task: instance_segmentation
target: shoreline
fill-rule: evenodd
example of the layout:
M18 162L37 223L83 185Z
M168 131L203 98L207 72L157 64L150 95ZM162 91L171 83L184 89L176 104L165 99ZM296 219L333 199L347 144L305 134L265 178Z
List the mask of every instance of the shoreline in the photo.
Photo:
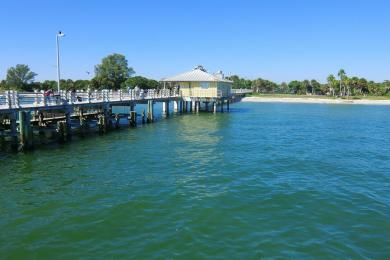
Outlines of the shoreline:
M390 105L390 100L377 100L359 99L355 100L335 99L320 98L300 97L244 97L240 102L248 102L271 103L297 103L320 104L339 104L372 105Z

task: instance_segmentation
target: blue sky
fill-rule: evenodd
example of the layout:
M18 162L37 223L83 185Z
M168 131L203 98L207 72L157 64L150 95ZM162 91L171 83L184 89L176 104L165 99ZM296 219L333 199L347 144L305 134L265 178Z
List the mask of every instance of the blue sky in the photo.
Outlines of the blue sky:
M62 56L61 60L62 78L91 78L85 71L93 71L94 66L100 62L101 58L111 53L123 53L137 74L157 79L188 70L199 64L204 65L211 72L221 69L227 74L236 74L248 78L263 77L277 82L315 78L323 83L329 73L337 73L338 68L344 68L349 76L356 75L379 81L390 79L390 1L373 0L369 1L304 0L212 1L195 0L187 1L121 1L117 0L103 1L39 1L14 1L1 2L0 29L0 79L5 78L7 68L19 64L28 64L32 70L38 74L37 80L55 79L55 34L59 29L68 34L61 41Z

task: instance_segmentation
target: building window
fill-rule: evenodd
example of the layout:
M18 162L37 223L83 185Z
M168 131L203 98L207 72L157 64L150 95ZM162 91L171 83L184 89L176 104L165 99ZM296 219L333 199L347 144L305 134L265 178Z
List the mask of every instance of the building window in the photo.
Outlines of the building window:
M210 83L208 82L200 82L200 87L203 89L208 89L210 87Z

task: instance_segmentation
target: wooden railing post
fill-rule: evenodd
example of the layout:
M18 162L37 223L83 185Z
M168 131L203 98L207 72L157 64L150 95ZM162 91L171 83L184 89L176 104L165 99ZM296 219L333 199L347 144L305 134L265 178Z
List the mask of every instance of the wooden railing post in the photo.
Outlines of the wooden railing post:
M11 92L12 91L8 90L5 92L6 96L6 104L9 109L13 108L12 107Z
M44 90L41 90L40 95L42 100L41 100L40 104L44 106L48 105L47 104Z
M34 106L38 106L39 104L39 97L38 90L34 90L34 96L35 94L34 99Z
M75 99L74 94L74 92L70 91L67 91L65 92L66 100L69 100L68 104L73 104L74 102L74 97Z
M91 91L89 87L87 91L88 92L87 101L89 103L91 103Z
M13 91L13 97L14 103L16 108L19 108L20 106L19 98L19 94L18 91Z
M106 98L107 94L106 96L106 91L104 88L101 92L103 100L103 102L106 102L107 96Z

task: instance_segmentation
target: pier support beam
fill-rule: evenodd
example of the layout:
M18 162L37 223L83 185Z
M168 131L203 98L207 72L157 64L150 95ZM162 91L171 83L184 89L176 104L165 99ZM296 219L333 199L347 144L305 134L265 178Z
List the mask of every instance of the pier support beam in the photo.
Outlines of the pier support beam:
M178 101L176 100L172 102L175 102L173 103L174 107L174 112L178 112Z
M181 99L179 102L178 100L179 106L179 113L183 113L183 102Z
M152 123L154 119L154 109L153 104L154 106L153 102L154 104L153 100L149 100L148 103L147 118L147 123Z
M103 111L103 113L98 116L98 120L99 132L100 134L104 134L107 133L110 127L109 122L110 124L111 120L109 117L109 112L107 108L104 108Z
M68 141L69 141L69 136L70 138L69 132L68 134L69 128L68 129L67 125L66 121L58 121L57 124L57 128L56 130L58 134L58 140L60 143L64 143Z
M196 113L199 113L200 107L200 103L201 105L200 101L195 101L195 109Z
M163 113L166 117L169 116L169 101L163 101L162 106L163 104L162 111Z
M136 111L130 111L130 118L129 123L131 127L136 127L137 123L137 115Z
M20 145L20 150L22 151L26 151L32 149L33 145L33 134L30 122L31 118L30 120L31 115L29 111L19 111L19 115Z
M66 134L66 141L70 140L72 135L71 122L71 113L70 109L67 109L65 112L65 118Z
M230 109L230 101L228 98L227 103L227 110L229 113Z
M204 101L205 107L205 111L208 112L209 110L209 103L207 100L205 103Z
M10 121L11 139L11 147L12 151L17 151L18 149L18 145L17 128L16 113L14 112L9 115Z
M189 101L187 103L187 112L192 112L192 103L193 102Z
M224 99L221 99L220 102L220 112L222 112L223 114L224 110Z
M84 110L80 109L79 114L79 121L80 127L79 132L81 137L84 137L88 127L88 124L85 118L84 119L83 111Z
M143 109L141 114L142 122L141 120L142 124L145 124L145 109Z
M213 113L216 113L217 111L217 103L215 100L213 103Z
M120 127L120 117L118 113L116 113L115 116L114 120L115 118L115 129L119 129Z
M98 114L98 122L99 134L103 134L107 132L107 122L105 117L104 114L100 114L99 116Z

